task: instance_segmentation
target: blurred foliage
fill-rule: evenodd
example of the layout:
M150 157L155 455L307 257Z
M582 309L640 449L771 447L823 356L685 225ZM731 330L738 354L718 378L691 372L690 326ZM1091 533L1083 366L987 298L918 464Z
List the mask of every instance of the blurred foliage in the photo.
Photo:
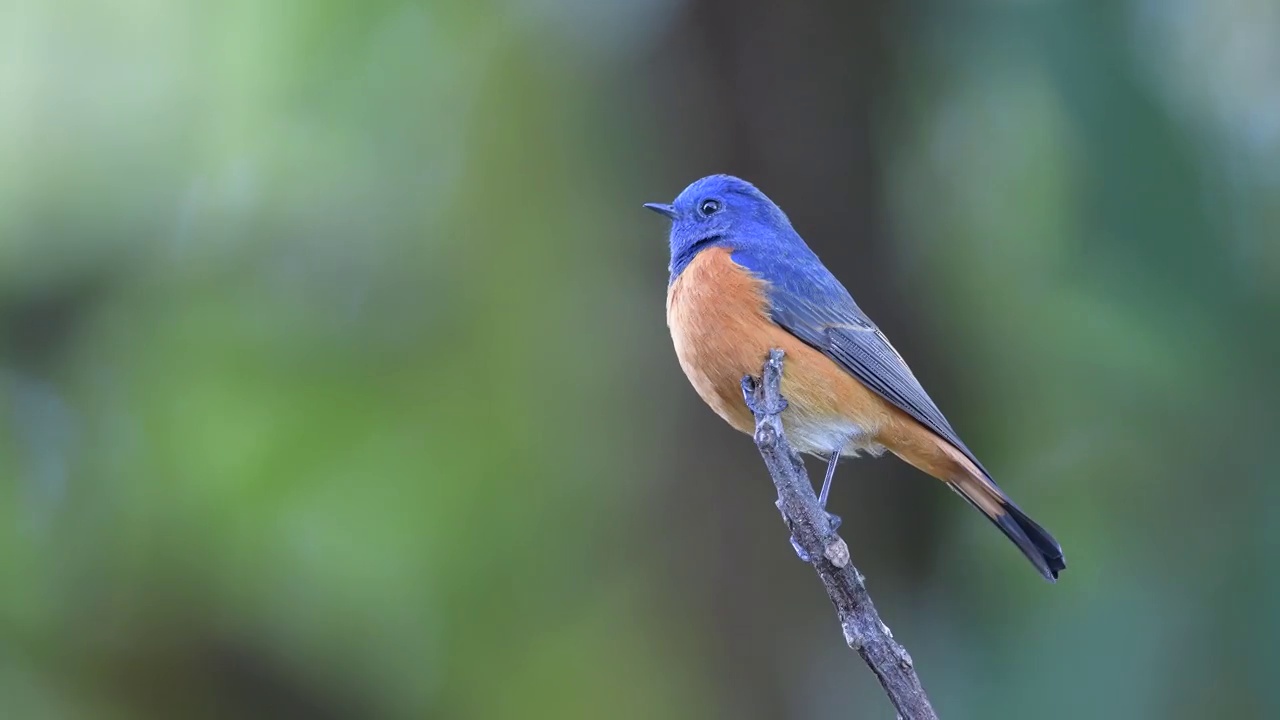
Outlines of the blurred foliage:
M874 4L882 24L858 25L764 3L672 2L222 2L11 0L0 2L0 398L0 717L530 718L889 717L872 679L844 647L817 584L790 554L753 449L693 400L665 340L663 227L637 209L711 170L743 173L772 195L904 350L955 424L1015 498L1064 542L1070 567L1058 586L1047 587L964 505L918 478L876 490L856 480L869 464L843 465L835 500L883 615L911 651L943 717L1275 717L1280 584L1269 571L1280 542L1280 485L1265 454L1280 426L1280 7L1267 0ZM880 239L811 231L841 212L782 179L800 171L822 185L841 163L862 175ZM866 93L864 150L846 163L827 139L848 136L855 93ZM863 86L844 83L842 61L854 31L873 35ZM779 78L756 72L770 52L812 59L814 72ZM881 536L874 515L910 519ZM734 143L755 148L755 160L733 164ZM728 115L755 134L717 132ZM774 46L732 41L766 32Z

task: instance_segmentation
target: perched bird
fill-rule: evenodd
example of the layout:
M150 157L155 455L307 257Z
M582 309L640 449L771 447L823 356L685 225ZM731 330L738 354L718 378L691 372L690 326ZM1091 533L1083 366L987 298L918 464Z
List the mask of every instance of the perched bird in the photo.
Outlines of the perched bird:
M865 452L875 457L887 450L922 471L942 481L980 510L1019 548L1044 577L1052 582L1065 567L1062 549L1052 536L1009 500L931 400L900 355L794 229L784 212L752 184L728 175L712 175L693 182L671 204L649 203L643 206L671 219L667 320L680 365L698 394L719 416L741 432L753 433L755 420L742 394L741 378L758 374L770 349L779 348L786 352L781 391L789 404L780 417L788 439L798 451L827 458L828 465L819 501L825 507L838 458Z

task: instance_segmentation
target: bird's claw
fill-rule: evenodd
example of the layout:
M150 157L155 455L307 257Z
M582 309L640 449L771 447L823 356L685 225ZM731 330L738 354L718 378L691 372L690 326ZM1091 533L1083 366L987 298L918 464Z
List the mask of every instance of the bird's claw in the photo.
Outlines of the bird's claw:
M790 538L791 544L797 555L802 562L811 563L812 559L806 551L801 546L793 534Z
M777 415L784 411L788 406L787 400L779 395L777 405L763 405L763 398L758 397L760 393L760 382L749 374L741 379L741 387L745 404L754 415Z
M794 535L791 535L789 539L792 546L797 555L802 562L809 563L813 561L812 557L807 553L799 543ZM833 535L842 523L842 518L832 513L826 513L829 526L829 532Z

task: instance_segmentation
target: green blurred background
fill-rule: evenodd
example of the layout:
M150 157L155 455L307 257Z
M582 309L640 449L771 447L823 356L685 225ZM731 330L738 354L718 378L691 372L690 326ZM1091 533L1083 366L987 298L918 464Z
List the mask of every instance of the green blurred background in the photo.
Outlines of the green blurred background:
M1046 585L991 526L935 483L893 459L842 464L832 503L883 616L911 652L943 718L1263 718L1280 716L1280 484L1268 456L1280 427L1280 6L1274 0L978 1L559 0L401 2L0 0L0 718L887 718L893 715L870 674L845 646L817 578L793 556L755 449L700 404L678 368L665 331L666 223L640 209L712 171L743 175L769 193L898 346L960 432L1018 502L1062 540L1070 566L1057 586Z

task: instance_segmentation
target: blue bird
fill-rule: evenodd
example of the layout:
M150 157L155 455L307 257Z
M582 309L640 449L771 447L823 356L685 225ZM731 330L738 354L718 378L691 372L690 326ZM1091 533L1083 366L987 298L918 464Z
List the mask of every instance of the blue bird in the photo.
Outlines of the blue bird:
M828 463L819 502L825 507L837 461L843 456L880 455L886 450L948 485L992 521L1051 583L1065 567L1063 552L1057 541L1010 500L940 412L894 347L792 227L784 212L752 184L729 175L712 175L693 182L671 204L649 203L644 206L670 219L670 274L667 298L667 320L679 363L699 396L732 427L749 434L754 431L754 417L741 394L741 378L758 373L771 348L781 348L786 354L781 390L789 405L780 416L784 430L796 450L826 458Z

